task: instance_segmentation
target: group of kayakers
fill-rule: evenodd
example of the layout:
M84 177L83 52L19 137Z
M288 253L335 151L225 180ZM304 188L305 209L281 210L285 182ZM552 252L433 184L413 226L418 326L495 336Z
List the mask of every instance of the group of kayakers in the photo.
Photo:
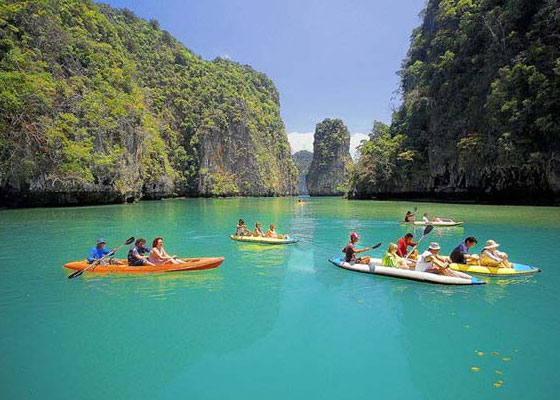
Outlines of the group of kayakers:
M431 222L441 222L444 220L443 219L433 216L435 217L430 218L428 213L424 212L422 216L422 222L428 223ZM415 222L416 220L416 211L412 212L411 211L407 211L404 218L404 222Z
M142 238L136 239L134 245L130 247L127 259L129 266L153 266L173 264L180 264L183 262L174 255L169 255L163 247L163 237L156 237L152 242L152 247L150 248L146 247L146 239ZM90 263L98 262L115 252L115 249L109 250L105 247L106 242L103 238L99 238L96 242L96 246L91 249L86 260Z
M439 254L441 247L438 242L432 242L423 253L418 253L417 248L418 244L413 241L413 233L408 233L397 240L397 243L389 243L388 248L382 258L382 266L406 269L413 269L417 271L453 276L454 272L448 268L451 263L464 264L474 264L498 268L513 268L512 264L509 262L507 254L497 250L500 245L493 240L487 240L480 254L470 254L469 250L477 244L477 239L471 236L467 238L453 249L450 256L443 256ZM345 261L349 263L357 263L366 264L370 262L370 256L359 257L355 255L371 250L368 247L356 250L356 245L361 237L353 231L350 235L350 241L342 250L345 255ZM408 247L414 247L409 253Z
M260 222L258 220L255 224L255 228L254 231L250 231L246 225L243 219L239 219L236 229L236 236L242 236L265 237L280 239L284 239L287 238L287 235L281 235L276 232L275 226L274 222L269 225L269 229L265 232L263 230Z

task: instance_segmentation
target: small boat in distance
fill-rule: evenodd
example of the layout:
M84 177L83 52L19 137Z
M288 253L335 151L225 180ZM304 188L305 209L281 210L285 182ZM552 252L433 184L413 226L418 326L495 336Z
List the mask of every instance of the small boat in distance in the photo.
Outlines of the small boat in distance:
M287 244L293 244L298 242L300 240L288 236L288 237L282 239L280 238L263 237L255 236L244 236L230 235L231 239L236 241L253 243L268 244L278 245Z
M411 222L403 221L399 221L400 224L418 226L426 226L430 225L436 227L445 227L460 226L464 224L464 222L462 221L457 222L451 219L442 218L438 218L438 220L436 221L409 221Z
M127 260L119 260L114 264L104 264L92 266L85 260L66 263L63 267L73 270L83 270L87 268L85 272L98 273L129 273L127 274L141 273L183 272L216 268L222 264L224 257L209 257L205 258L181 258L182 264L169 264L153 266L148 265L138 266L129 266Z

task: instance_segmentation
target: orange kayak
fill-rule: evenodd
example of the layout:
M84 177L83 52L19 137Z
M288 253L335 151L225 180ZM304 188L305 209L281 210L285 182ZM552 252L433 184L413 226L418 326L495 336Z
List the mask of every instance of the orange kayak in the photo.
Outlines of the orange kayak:
M179 259L184 262L181 264L169 264L157 266L129 266L127 260L117 260L118 264L104 265L98 265L90 268L85 272L104 273L150 273L173 272L199 270L210 269L218 267L224 261L224 257L210 257L208 258L185 258ZM91 265L85 260L66 263L63 267L74 270L82 270Z

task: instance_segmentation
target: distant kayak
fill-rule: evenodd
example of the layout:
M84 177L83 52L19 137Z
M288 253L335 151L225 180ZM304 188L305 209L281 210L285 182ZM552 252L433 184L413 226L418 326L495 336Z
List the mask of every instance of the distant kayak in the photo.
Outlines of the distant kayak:
M450 266L451 269L464 272L482 274L490 276L511 276L528 275L537 273L541 272L540 268L532 266L521 264L516 263L512 263L513 268L502 268L490 267L478 265L469 265L452 263Z
M178 272L200 270L216 268L224 262L224 257L213 257L209 258L184 258L180 259L185 263L179 264L169 264L157 266L129 266L127 260L119 260L120 264L110 265L99 265L89 268L86 273L92 272L95 273L149 273L172 272ZM91 265L86 260L79 261L71 262L64 265L65 268L75 270L82 270Z
M443 219L440 221L431 221L427 222L421 221L408 222L404 221L399 221L400 224L412 225L417 226L426 226L430 225L436 227L445 227L460 226L464 224L465 223L461 221L459 222L449 219Z
M279 245L286 244L292 244L296 243L300 240L289 237L285 239L274 238L264 237L248 236L244 236L230 235L230 238L237 241L254 243L271 244Z
M477 278L461 273L462 277L452 277L430 273L382 266L381 263L381 259L377 259L373 258L369 264L352 264L345 262L343 258L332 258L328 261L341 268L353 271L373 274L389 276L397 278L413 280L434 283L452 285L474 285L485 284L486 282Z

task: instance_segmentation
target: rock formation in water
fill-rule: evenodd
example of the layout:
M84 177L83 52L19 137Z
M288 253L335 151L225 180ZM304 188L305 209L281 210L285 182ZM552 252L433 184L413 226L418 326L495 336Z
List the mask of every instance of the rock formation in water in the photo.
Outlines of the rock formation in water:
M308 193L306 178L313 158L313 153L306 150L301 150L292 155L298 172L299 177L298 190L299 194L305 195L309 194Z
M500 0L456 1L430 0L427 4L422 25L413 32L411 45L401 71L403 103L394 115L389 131L379 126L373 130L370 141L362 147L362 156L352 175L349 196L359 198L415 197L514 203L535 203L560 204L560 9L557 1Z
M62 205L122 202L176 196L205 196L244 195L267 196L292 194L297 192L297 172L279 112L279 96L274 84L264 75L246 66L222 59L205 62L160 28L158 22L141 20L128 10L118 10L88 1L65 2L41 0L25 2L9 2L0 8L0 199L0 205Z
M315 196L343 195L346 189L345 184L348 177L348 172L352 164L352 160L349 152L350 142L350 133L346 127L340 119L326 119L316 125L314 136L314 144L313 159L307 175L307 187L310 195Z

